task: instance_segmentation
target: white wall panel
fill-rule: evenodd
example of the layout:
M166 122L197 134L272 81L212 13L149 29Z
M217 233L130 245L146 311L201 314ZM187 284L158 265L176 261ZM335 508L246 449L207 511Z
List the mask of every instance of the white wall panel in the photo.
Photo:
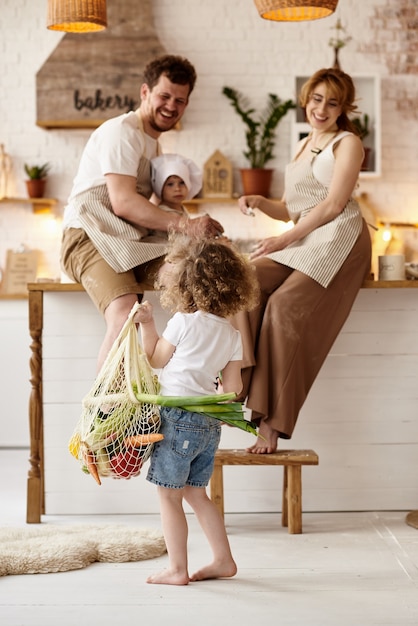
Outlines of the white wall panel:
M319 466L302 468L303 506L305 511L328 511L394 509L410 509L417 505L418 489L417 459L418 455L418 344L417 337L418 289L362 289L351 314L325 363L303 408L292 441L280 441L280 448L313 448L319 455ZM83 474L77 463L67 452L67 443L81 411L81 401L93 380L95 357L103 334L96 332L102 321L85 294L45 293L44 367L45 479L47 512L51 514L68 513L146 513L158 511L156 489L145 480L147 464L140 476L129 481L104 479L100 488L91 477ZM280 511L283 470L278 467L224 467L225 512ZM246 447L252 443L252 436L236 429L223 427L221 447ZM147 294L157 305L158 326L161 332L168 316L158 308L157 294ZM73 324L63 324L64 311L72 311Z

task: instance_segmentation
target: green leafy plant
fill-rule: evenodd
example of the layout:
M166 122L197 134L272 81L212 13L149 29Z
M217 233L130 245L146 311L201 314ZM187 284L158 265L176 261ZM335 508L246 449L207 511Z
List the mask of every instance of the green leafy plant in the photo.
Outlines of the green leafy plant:
M369 118L368 114L365 114L361 117L357 117L351 120L356 129L359 136L362 141L370 134L369 123Z
M229 99L232 106L247 127L246 134L247 150L242 152L250 164L250 168L264 168L267 162L274 158L273 150L275 146L275 131L280 121L287 113L291 109L296 109L296 104L292 100L282 101L276 94L269 94L267 105L257 121L253 116L255 110L251 108L247 99L238 91L229 87L224 87L222 93Z
M47 175L50 169L50 163L46 163L40 166L37 165L31 166L27 164L24 164L24 169L30 180L38 180L46 178Z
M330 38L327 44L335 50L338 50L346 46L352 39L352 37L348 35L346 29L342 24L341 20L337 19L336 25L330 28L335 29L335 36Z

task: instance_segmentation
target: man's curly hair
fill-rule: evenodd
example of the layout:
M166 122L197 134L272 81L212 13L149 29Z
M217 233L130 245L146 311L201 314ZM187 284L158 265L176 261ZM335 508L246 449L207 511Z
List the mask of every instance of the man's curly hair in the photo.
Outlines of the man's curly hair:
M199 239L179 234L170 236L169 245L165 259L169 269L161 274L156 286L161 292L161 304L174 312L178 311L189 313L199 310L225 318L229 317L241 310L252 310L259 302L259 286L253 265L226 239Z
M197 78L195 68L186 58L179 56L167 54L152 60L144 69L144 81L151 90L157 84L161 75L165 75L173 83L183 85L189 84L189 95L193 91Z

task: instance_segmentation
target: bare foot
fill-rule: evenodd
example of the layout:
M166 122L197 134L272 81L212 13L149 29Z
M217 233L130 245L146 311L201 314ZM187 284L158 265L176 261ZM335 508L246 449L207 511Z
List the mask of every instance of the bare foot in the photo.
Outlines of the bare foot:
M148 577L146 582L152 584L158 584L181 585L187 585L190 580L187 573L176 572L169 569L166 569L159 572Z
M258 431L259 435L255 444L252 446L246 449L246 451L255 454L269 454L273 453L277 450L278 432L271 428L266 421L262 420L260 423Z
M199 581L209 579L232 577L237 573L237 567L235 562L231 559L231 560L220 562L214 562L202 568L196 572L190 577L190 581Z

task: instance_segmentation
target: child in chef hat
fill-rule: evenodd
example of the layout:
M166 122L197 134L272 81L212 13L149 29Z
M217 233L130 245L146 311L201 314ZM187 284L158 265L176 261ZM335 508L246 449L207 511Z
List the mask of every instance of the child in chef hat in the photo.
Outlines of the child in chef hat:
M153 190L156 196L161 199L160 208L169 211L174 211L188 216L187 212L183 204L184 201L192 198L199 192L202 186L202 172L192 160L177 154L164 154L151 159L151 179Z

